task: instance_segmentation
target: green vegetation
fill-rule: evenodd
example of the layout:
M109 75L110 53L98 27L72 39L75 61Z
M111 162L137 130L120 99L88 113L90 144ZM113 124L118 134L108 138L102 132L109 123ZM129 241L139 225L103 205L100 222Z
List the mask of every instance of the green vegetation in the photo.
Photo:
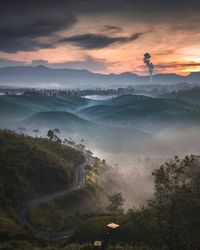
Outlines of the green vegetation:
M41 239L36 239L30 231L20 225L17 210L25 199L35 194L47 193L63 188L72 183L75 165L82 163L85 159L80 152L51 140L20 135L13 132L0 130L0 157L1 161L0 174L0 200L1 204L0 215L0 249L20 249L75 250L88 250L93 249L93 241L102 240L107 249L111 249L114 243L116 250L199 250L200 240L200 156L187 156L183 159L176 157L153 171L154 185L155 192L151 199L143 206L139 208L133 208L128 211L123 212L123 196L119 193L111 192L115 182L115 171L102 160L94 157L92 166L86 166L86 187L51 201L44 201L31 209L30 221L41 230L58 231L74 225L78 225L73 236L67 241L51 245ZM112 232L107 226L111 221L121 226Z
M105 198L107 194L106 190L105 181L105 174L108 174L109 171L113 171L105 162L95 157L93 160L94 161L92 166L87 166L86 171L86 185L84 188L80 189L58 198L53 201L49 202L44 202L37 206L31 209L30 219L33 224L41 229L50 230L60 230L69 227L73 226L77 226L84 221L87 216L91 214L96 214L100 212L104 212L107 210L101 204L105 202Z
M88 107L80 111L84 114L89 118L109 124L113 124L117 123L122 126L128 126L142 129L146 129L152 131L156 131L171 127L184 126L196 124L200 124L200 111L199 107L194 104L181 100L170 98L154 98L136 95L124 95L106 101L102 101L102 104L100 105Z
M94 215L87 218L79 227L73 236L73 240L82 243L93 241L97 239L105 240L108 232L106 225L111 222L114 222L120 225L119 229L110 235L109 243L113 241L123 245L140 245L152 247L156 249L184 250L197 250L200 244L200 185L200 164L199 157L189 156L191 157L186 157L182 160L177 157L161 166L153 172L155 188L155 193L151 200L149 201L147 206L136 209L129 210L128 213L119 215L113 214L104 214L97 216Z
M171 98L154 98L136 95L124 95L108 100L104 100L96 102L92 101L90 106L90 100L75 96L62 97L50 96L38 96L34 95L28 96L0 96L0 117L1 127L8 127L10 128L22 126L32 128L32 130L38 128L46 128L51 129L55 127L64 128L70 130L89 132L95 121L95 131L101 132L103 122L108 129L108 125L115 127L117 121L118 126L128 126L132 128L157 132L170 127L174 128L200 124L200 111L199 104L197 100L198 95L193 89L187 100L186 94L182 93L177 98L173 98L177 96L168 96Z
M116 193L113 195L108 195L108 198L110 202L109 206L107 208L108 211L112 213L123 213L123 207L122 209L124 202L124 200L121 193Z
M89 101L86 99L74 96L59 97L53 96L38 96L34 95L26 96L22 95L20 96L0 96L0 119L1 125L7 125L11 126L15 123L21 122L22 120L26 119L32 115L42 112L47 113L45 112L52 111L60 111L64 112L65 111L72 111L84 105L87 105ZM66 117L67 115L69 113L66 113Z
M46 112L40 112L38 113L33 115L27 119L26 118L23 122L24 125L34 127L47 128L45 127L52 128L56 127L65 128L73 128L73 129L77 128L80 130L87 127L92 125L93 124L88 121L83 119L69 112L61 111L50 111Z
M0 249L5 250L14 250L12 249L19 250L40 250L44 249L49 250L94 250L94 246L93 243L79 244L68 244L65 246L61 246L57 247L55 246L51 246L45 245L45 244L41 247L37 245L32 244L26 241L21 241L20 243L17 241L13 241L7 242L3 244L0 248ZM129 246L131 245L124 246L116 245L115 248L115 250L162 250L146 246ZM113 250L113 246L109 246L107 250Z
M175 92L175 91L171 93L164 95L165 97L169 98L173 98L186 101L189 103L194 104L199 106L200 104L200 89L198 88L194 88L192 89L179 91Z
M84 161L84 157L81 152L75 150L70 147L65 146L58 143L49 141L48 139L34 138L28 136L20 135L10 131L0 130L0 157L1 161L0 168L0 202L1 206L0 211L0 238L6 239L18 237L18 234L22 235L28 232L20 226L17 212L23 201L36 194L46 193L65 188L73 182L75 166L83 162Z
M33 225L35 225L39 228L41 229L45 229L49 231L53 231L60 230L66 225L66 221L64 219L64 215L60 208L53 202L49 201L50 202L46 202L44 201L37 206L32 208L30 212L30 219Z

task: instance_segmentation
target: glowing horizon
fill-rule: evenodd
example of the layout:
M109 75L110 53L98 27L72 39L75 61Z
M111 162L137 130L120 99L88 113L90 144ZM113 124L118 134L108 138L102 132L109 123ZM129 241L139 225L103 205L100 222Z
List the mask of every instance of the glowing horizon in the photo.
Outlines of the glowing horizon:
M49 2L44 0L45 4L39 6L37 1L22 1L23 10L27 10L22 18L20 14L18 5L13 4L12 10L5 2L4 11L2 14L2 21L0 24L0 33L2 40L0 43L0 67L11 65L42 64L50 67L84 69L99 73L114 73L131 72L142 75L148 74L146 67L143 62L143 56L145 52L149 52L152 56L152 60L155 67L155 73L175 73L181 75L185 75L191 72L195 72L200 71L200 46L199 48L200 34L198 31L200 18L199 14L200 4L197 3L191 4L176 0L172 3L163 3L157 0L152 0L151 4L146 0L135 0L134 2L129 0L92 1L87 1L83 4L80 0L65 2L63 0L59 6L55 1Z

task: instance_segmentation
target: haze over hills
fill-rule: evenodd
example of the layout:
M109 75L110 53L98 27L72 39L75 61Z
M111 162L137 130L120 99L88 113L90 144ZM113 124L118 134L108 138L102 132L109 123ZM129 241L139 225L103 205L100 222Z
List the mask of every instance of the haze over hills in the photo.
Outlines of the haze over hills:
M192 140L192 144L191 149L197 149L198 137L191 139L185 137L187 130L198 128L200 124L200 109L198 105L186 101L173 98L155 98L139 95L124 95L106 100L92 100L75 96L58 97L54 96L0 96L0 122L1 128L8 128L18 130L18 127L25 127L28 134L33 134L33 130L37 128L41 131L41 135L46 136L48 129L53 129L57 127L61 130L61 138L71 137L75 140L79 141L83 138L87 146L97 152L102 151L106 153L120 153L122 152L141 155L156 154L158 155L163 154L168 155L177 150L177 153L184 152ZM188 134L192 137L191 130ZM171 142L165 143L170 138ZM183 133L179 132L186 131Z
M26 96L22 95L20 96L0 96L0 119L1 125L20 121L29 117L34 114L41 112L52 111L74 111L80 108L80 107L87 106L90 101L86 99L78 97L69 97L71 96L64 97L36 96L34 95L30 96Z
M92 87L98 87L121 86L126 86L132 84L149 84L149 76L140 76L136 74L129 72L118 74L105 74L93 73L87 70L63 69L53 69L40 65L35 67L31 66L26 66L8 67L0 68L0 84L3 85L21 86L32 87L62 87L68 88L77 87L81 88ZM158 74L154 76L153 81L154 84L172 84L184 82L191 83L196 83L200 81L200 72L193 72L186 76L184 76L173 74Z
M35 114L28 118L23 121L23 124L29 127L30 128L39 127L40 129L44 128L51 128L51 129L59 127L61 129L67 130L68 132L71 131L79 131L83 130L88 129L93 126L94 126L94 123L88 121L77 116L76 115L69 112L59 111L49 111L47 112L40 112ZM49 123L49 127L48 126Z
M101 126L109 126L123 129L132 128L150 132L156 133L170 127L189 126L193 124L200 123L200 111L199 107L184 100L180 100L175 98L155 98L139 95L124 95L106 100L99 100L97 101L74 96L61 97L51 96L0 96L0 112L2 119L1 125L3 125L12 127L23 122L27 126L31 127L48 128L59 127L63 129L67 128L80 131L80 130L92 127L92 125L96 132Z
M199 107L182 100L178 100L171 98L154 98L145 96L133 95L125 95L110 99L102 102L102 105L95 105L88 107L84 108L78 112L79 114L93 121L97 121L111 125L111 124L118 127L130 127L138 129L152 133L157 133L162 130L181 126L182 127L186 126L190 126L194 124L200 123L200 119L199 117L200 111Z
M185 90L174 92L174 91L170 93L163 95L164 97L169 98L176 98L174 99L184 100L188 102L196 105L200 105L200 90L199 88L195 88L193 89Z

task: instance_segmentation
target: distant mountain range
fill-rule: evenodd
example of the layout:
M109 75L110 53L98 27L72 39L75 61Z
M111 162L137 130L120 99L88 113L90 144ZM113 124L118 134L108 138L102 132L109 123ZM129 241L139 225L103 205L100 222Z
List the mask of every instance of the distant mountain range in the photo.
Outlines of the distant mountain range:
M150 84L148 76L140 76L136 74L128 72L123 73L119 74L103 74L93 73L89 71L85 70L65 69L53 69L40 65L35 67L31 66L27 66L9 67L0 68L0 85L5 85L33 87L64 87L68 88L77 87L83 88L90 87L111 87L124 86L138 84ZM154 76L153 81L154 84L172 84L185 82L190 83L200 83L200 72L193 72L186 76L182 76L175 74L158 74Z

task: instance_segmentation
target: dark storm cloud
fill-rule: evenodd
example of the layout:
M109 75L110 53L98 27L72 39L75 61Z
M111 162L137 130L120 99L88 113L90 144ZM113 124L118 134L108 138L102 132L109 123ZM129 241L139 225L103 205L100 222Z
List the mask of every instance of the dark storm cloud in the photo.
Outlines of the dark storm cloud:
M72 43L77 46L86 49L97 49L104 48L114 43L125 43L133 41L138 39L143 33L136 33L128 37L109 37L104 35L94 34L86 34L75 36L65 38L60 41L62 43Z
M54 45L54 41L51 41L52 35L57 32L64 30L66 30L75 24L77 20L75 16L67 10L65 9L61 11L56 8L49 8L48 5L43 6L41 0L41 6L37 5L40 1L31 2L31 0L29 5L23 1L16 1L9 5L7 4L11 1L1 3L0 18L0 51L7 52L11 52L35 50L39 48L48 48Z
M79 20L79 16L86 15L92 18L97 15L107 15L110 19L114 20L119 17L128 17L132 22L136 21L157 24L164 21L179 29L183 28L188 29L198 28L200 19L199 15L200 7L200 1L196 0L184 1L186 0L167 0L163 1L159 0L86 0L13 0L0 0L0 51L11 52L34 50L41 48L46 48L56 44L55 33L68 29L74 25ZM89 34L81 36L73 36L78 41L70 41L85 48L101 48L118 41L112 40L115 38L100 37L100 38L93 36L88 39ZM107 29L119 31L118 27L107 23ZM45 40L41 40L42 37L51 38ZM122 39L126 38L119 38L118 42ZM79 42L80 38L83 41Z
M170 20L172 14L176 15L178 20L180 13L186 14L192 11L197 13L200 9L200 2L197 0L163 0L83 0L59 0L59 5L68 8L72 11L78 15L79 13L84 14L90 15L103 13L104 14L109 13L109 15L115 15L116 19L122 15L126 15L130 16L134 20L138 18L151 21L152 18L158 20L165 19ZM49 6L57 5L57 0L47 0Z
M94 0L42 0L0 0L1 7L0 14L4 14L3 15L5 19L6 15L12 13L16 17L23 19L24 13L27 12L32 15L33 13L36 17L38 12L44 16L50 13L52 14L51 18L53 18L53 13L57 16L58 11L62 16L62 13L67 11L76 15L81 14L87 13L92 15L96 13L107 13L105 12L114 13L129 13L133 18L138 15L142 18L153 16L157 18L161 18L164 12L168 14L174 12L178 14L183 11L199 11L200 7L200 1L196 0L164 0L166 1L158 0ZM169 20L170 18L169 14L168 16Z
M31 22L27 24L26 22L20 25L13 25L9 27L4 27L6 28L0 26L0 50L6 52L10 52L25 51L34 50L38 48L47 48L52 46L52 42L44 41L40 40L40 38L45 37L49 37L55 32L63 30L68 28L72 26L76 21L75 17L72 15L67 15L62 17L50 19L43 17L38 18L38 20L31 20Z
M157 12L157 17L162 16L157 11L165 12L169 12L173 11L177 12L182 11L190 11L199 10L200 6L200 2L197 0L164 0L123 0L75 0L50 0L36 1L30 0L29 2L33 3L36 5L41 2L45 7L45 5L50 8L52 7L59 8L67 8L77 13L89 13L94 14L92 13L118 12L122 13L125 12L130 13L134 13L141 12L138 14L142 15L143 10L143 14L148 16ZM25 0L22 1L26 2Z
M27 36L20 37L20 36L14 34L14 33L7 30L6 31L2 30L0 30L0 35L2 38L0 41L0 51L4 52L13 53L20 51L33 51L40 48L46 48L51 47L51 44L47 43L40 42L35 40L34 39Z
M113 32L118 32L122 31L122 28L118 26L109 25L105 25L104 28L106 30Z

